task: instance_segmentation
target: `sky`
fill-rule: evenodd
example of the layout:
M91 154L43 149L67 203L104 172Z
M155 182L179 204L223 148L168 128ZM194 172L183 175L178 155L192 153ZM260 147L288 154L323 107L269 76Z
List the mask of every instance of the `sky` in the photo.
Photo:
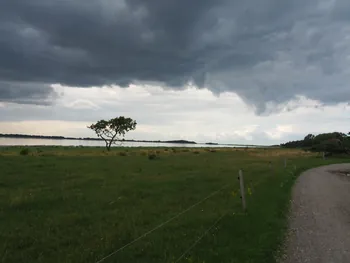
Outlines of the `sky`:
M148 0L1 0L0 8L0 133L14 133L92 137L96 136L86 126L98 120L124 116L133 118L138 122L136 130L125 135L129 139L163 140L182 139L203 142L266 144L275 144L304 137L308 133L318 133L334 131L350 132L350 0L245 0Z

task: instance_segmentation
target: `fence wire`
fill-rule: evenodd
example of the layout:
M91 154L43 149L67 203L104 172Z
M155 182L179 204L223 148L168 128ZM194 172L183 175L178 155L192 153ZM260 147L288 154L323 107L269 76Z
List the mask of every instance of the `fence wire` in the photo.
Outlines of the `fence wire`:
M223 190L228 188L231 184L227 184L219 189L211 193L207 196L192 205L186 209L182 211L148 231L121 247L97 261L95 263L102 263L107 259L113 256L119 252L137 242L150 234L166 225L179 217L217 194ZM184 252L174 263L177 263L185 257L204 237L228 214L227 212L221 216L207 229L203 233L192 245L187 248ZM245 185L245 188L248 187L248 194L250 195L252 194L252 190L268 179L269 178L263 178L257 182L253 183L250 180L249 183ZM293 176L297 167L295 166L293 171L289 171L289 174ZM289 175L287 179L289 179ZM288 168L287 171L288 173Z
M228 184L213 192L201 200L182 211L169 219L158 225L152 229L143 234L142 235L123 246L99 260L95 263L100 263L111 257L119 252L124 249L128 247L155 231L161 228L172 221L184 214L192 209L210 198L214 196L223 190L229 187L230 185Z
M203 237L207 235L220 221L226 216L228 212L225 213L225 214L220 217L205 231L203 233L193 244L189 247L185 251L174 263L177 263L189 252L201 241Z

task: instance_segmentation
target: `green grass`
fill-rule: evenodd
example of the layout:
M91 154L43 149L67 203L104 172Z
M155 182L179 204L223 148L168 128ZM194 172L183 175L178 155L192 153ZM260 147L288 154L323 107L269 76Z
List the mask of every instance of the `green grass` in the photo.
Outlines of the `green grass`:
M0 262L60 262L84 263L95 262L197 202L224 185L228 187L169 223L104 261L129 263L148 262L173 262L196 241L199 236L221 216L225 215L215 228L206 235L180 262L208 263L213 262L243 263L248 262L273 262L286 230L286 219L291 187L296 177L289 173L297 166L296 174L308 168L329 163L348 161L345 159L335 159L323 160L317 156L296 150L270 149L217 149L213 151L206 149L145 149L119 148L107 153L102 148L76 147L30 147L28 155L21 155L22 147L2 147L0 153ZM247 195L247 212L243 213L239 196L237 174L243 168L247 192L253 192ZM287 156L289 160L288 168L284 169L283 160ZM272 161L272 170L267 164ZM156 158L148 157L156 154Z

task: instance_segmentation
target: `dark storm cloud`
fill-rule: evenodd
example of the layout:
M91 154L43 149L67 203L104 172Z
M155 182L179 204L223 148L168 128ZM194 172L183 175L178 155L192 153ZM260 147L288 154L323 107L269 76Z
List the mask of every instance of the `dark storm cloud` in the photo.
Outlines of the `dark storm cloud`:
M58 96L50 86L44 84L38 83L31 83L33 82L25 83L17 82L13 81L9 82L0 81L0 102L8 102L22 104L33 104L48 105L52 103L54 99Z
M173 88L180 88L190 81L200 87L207 87L216 93L229 90L237 93L249 103L253 104L258 112L265 111L267 102L281 103L301 94L327 103L349 100L350 91L348 87L350 67L347 57L350 53L347 37L350 33L348 28L350 6L347 1L313 0L296 0L290 1L272 0L250 1L232 0L148 0L99 0L3 0L0 5L0 79L7 82L18 81L45 85L55 83L73 86L86 86L115 84L125 86L133 82L152 81L161 82ZM0 93L1 100L6 100L6 85ZM25 92L30 93L31 83ZM21 88L16 94L20 97Z

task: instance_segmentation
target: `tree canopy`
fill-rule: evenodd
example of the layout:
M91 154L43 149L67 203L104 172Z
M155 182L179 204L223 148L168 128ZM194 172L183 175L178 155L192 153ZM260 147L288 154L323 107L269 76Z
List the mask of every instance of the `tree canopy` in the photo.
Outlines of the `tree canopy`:
M309 134L302 140L291 141L280 145L283 147L290 148L302 148L313 151L317 151L321 152L322 151L332 153L350 153L350 134L346 134L341 132L333 132L329 133L324 133L316 135Z
M105 141L106 147L109 152L110 149L112 144L113 144L121 139L121 137L124 137L126 133L127 132L135 129L137 124L136 121L130 118L127 118L123 116L121 116L105 121L107 120L100 120L94 124L91 124L88 128L94 131L97 135L99 137Z

